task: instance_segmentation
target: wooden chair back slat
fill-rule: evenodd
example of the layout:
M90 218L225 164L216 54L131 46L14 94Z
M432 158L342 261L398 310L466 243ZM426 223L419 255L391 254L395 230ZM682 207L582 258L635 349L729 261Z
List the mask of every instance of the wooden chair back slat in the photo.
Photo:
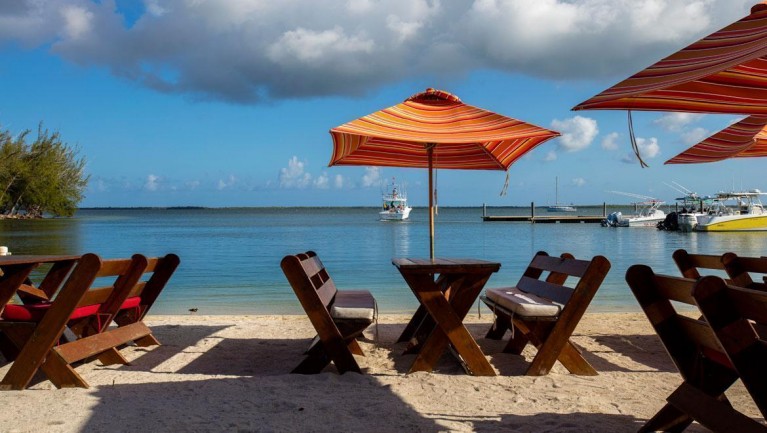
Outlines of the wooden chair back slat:
M692 295L691 291L694 280L690 279L663 275L654 275L655 290L662 299L666 299L695 306L695 301Z
M569 301L573 293L573 289L561 285L550 283L549 282L523 276L517 284L517 288L529 293L549 299L559 304L564 305Z
M103 260L103 264L97 276L98 278L103 277L114 276L123 274L127 273L131 265L131 261L127 259L106 259L108 260Z
M728 284L740 287L744 287L756 290L767 291L767 284L765 284L765 276L767 273L767 257L741 257L734 253L729 252L722 255L722 260L725 266L729 279ZM751 273L762 274L760 279L757 275L757 282L752 278Z
M701 277L699 269L701 268L705 269L724 270L725 268L722 260L722 256L718 255L691 254L683 249L679 249L674 252L672 257L680 271L685 278L689 278L696 279Z
M574 276L579 278L584 275L591 261L573 259L571 254L569 258L563 257L554 257L546 255L536 255L533 259L529 266L530 267L546 271Z

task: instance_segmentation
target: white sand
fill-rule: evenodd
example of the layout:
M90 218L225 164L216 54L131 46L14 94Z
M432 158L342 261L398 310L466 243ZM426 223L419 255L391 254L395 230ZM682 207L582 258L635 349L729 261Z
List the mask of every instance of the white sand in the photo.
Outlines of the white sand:
M442 358L437 372L406 374L414 355L401 355L405 345L394 343L408 318L404 316L385 316L380 319L378 344L372 343L373 328L366 334L372 339L361 344L367 356L357 358L366 375L338 375L331 365L325 373L309 376L287 374L299 362L314 332L305 316L153 316L148 322L164 345L147 349L130 347L123 350L133 365L103 367L96 361L77 367L92 388L56 390L44 379L24 392L0 392L0 432L149 432L172 431L201 432L315 432L331 431L414 432L470 431L575 432L633 432L659 409L681 379L642 313L588 313L576 331L574 341L587 351L586 357L601 374L595 377L573 376L558 364L549 376L529 377L522 375L535 350L528 347L523 357L500 353L505 343L482 338L490 325L490 317L468 317L468 327L500 375L496 377L469 377L450 355ZM735 407L754 418L760 414L739 382L728 394ZM686 431L707 431L696 423ZM4 375L9 366L3 363L0 374Z

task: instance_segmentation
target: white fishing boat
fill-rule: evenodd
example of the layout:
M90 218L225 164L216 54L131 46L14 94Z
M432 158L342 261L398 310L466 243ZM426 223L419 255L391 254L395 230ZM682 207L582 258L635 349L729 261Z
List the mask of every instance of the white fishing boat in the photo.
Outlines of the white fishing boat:
M620 212L612 212L603 223L604 226L619 227L655 227L666 218L666 213L659 208L665 202L656 200L636 203L634 204L638 206L642 206L635 215L625 216Z
M666 217L666 213L660 208L665 202L651 197L637 194L614 191L609 191L611 192L635 198L643 199L643 201L634 203L635 209L635 213L630 216L625 216L620 212L614 212L608 215L606 219L602 222L602 226L613 227L657 227L658 223L664 221Z
M555 204L547 207L547 212L575 212L578 210L574 206L568 205L560 205L558 201L558 176L555 179Z
M759 197L766 194L757 189L747 192L723 192L716 195L713 203L706 214L697 217L696 231L767 231L767 215Z
M407 203L407 195L403 188L396 184L392 178L392 183L387 185L382 195L382 209L379 213L380 220L391 221L400 221L408 219L412 208Z

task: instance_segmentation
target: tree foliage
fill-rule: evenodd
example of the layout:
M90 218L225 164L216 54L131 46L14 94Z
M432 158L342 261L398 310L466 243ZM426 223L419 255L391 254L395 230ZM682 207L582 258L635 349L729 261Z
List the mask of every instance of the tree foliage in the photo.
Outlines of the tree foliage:
M84 175L85 159L78 156L78 149L70 147L61 140L58 132L51 133L40 126L37 139L28 144L30 131L24 131L14 138L9 131L0 130L0 213L6 216L23 216L39 218L46 214L58 216L72 216L83 196L89 177Z

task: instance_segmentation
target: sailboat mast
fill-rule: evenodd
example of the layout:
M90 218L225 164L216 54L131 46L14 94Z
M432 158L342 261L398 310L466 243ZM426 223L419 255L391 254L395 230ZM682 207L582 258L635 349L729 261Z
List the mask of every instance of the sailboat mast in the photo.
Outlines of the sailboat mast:
M556 176L555 179L555 205L558 205L558 176Z

